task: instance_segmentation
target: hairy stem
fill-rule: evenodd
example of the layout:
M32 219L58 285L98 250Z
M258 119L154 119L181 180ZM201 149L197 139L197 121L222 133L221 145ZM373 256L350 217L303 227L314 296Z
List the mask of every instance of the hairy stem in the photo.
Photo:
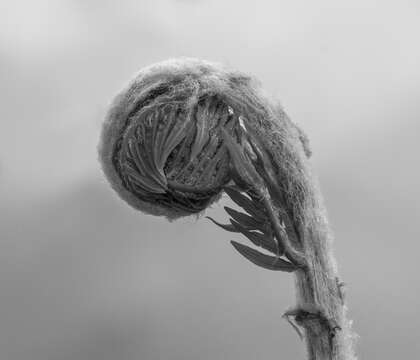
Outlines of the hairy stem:
M353 337L351 331L351 323L346 317L345 306L331 245L330 233L320 195L318 189L313 189L313 210L310 218L299 223L299 229L303 252L307 264L305 268L299 269L295 272L296 280L297 307L291 312L296 322L304 331L307 350L309 360L354 360L352 345Z
M276 241L276 257L268 259L263 255L253 250L235 246L238 251L255 264L267 268L267 261L278 262L283 255L293 264L296 276L297 307L284 314L301 336L305 338L309 360L353 360L351 325L345 314L345 307L335 261L331 247L331 235L320 191L310 169L305 153L300 150L291 133L287 138L287 143L279 141L278 148L283 147L283 155L270 147L270 143L245 123L244 128L246 136L241 142L250 146L243 148L231 138L225 136L236 171L242 179L258 196L257 206L262 206L269 222ZM272 161L276 154L278 157L277 161ZM241 190L247 192L247 185Z

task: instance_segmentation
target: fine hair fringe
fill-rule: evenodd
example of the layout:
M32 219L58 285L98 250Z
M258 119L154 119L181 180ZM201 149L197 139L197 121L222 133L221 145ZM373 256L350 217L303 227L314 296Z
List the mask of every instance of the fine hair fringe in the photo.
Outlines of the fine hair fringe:
M288 117L278 102L263 91L258 80L246 74L229 69L219 64L191 58L179 58L161 62L142 69L128 85L116 97L110 107L103 125L98 151L103 171L116 192L133 207L146 213L174 219L191 214L141 200L125 188L112 160L117 140L120 136L131 114L140 108L151 107L161 104L181 101L187 112L198 100L210 96L217 96L237 113L248 119L257 133L261 134L266 141L267 148L273 156L284 191L287 209L295 219L299 218L303 220L312 211L306 211L311 205L311 199L305 195L310 193L310 175L306 163L302 158L311 155L306 135ZM214 197L213 202L220 198L220 194Z

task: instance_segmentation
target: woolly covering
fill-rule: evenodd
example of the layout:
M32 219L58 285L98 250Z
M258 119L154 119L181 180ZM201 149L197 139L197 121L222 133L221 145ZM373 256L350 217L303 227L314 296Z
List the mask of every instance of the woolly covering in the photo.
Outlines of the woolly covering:
M199 132L207 131L215 137L219 148L222 141L219 133L214 131L215 125L209 123L212 118L202 111L201 116L189 116L197 113L200 102L212 98L223 104L230 112L247 118L257 133L261 135L277 166L278 175L284 189L286 207L294 219L302 218L305 208L310 207L311 196L307 196L310 175L304 158L310 155L306 136L287 116L278 102L263 91L258 81L249 75L229 69L221 65L191 58L183 58L164 61L142 69L128 86L118 94L110 107L103 125L99 146L99 157L104 173L118 195L133 207L149 214L165 216L169 219L173 219L199 212L220 198L221 187L230 181L226 160L227 154L220 155L218 161L222 163L207 177L213 191L207 191L204 182L194 183L196 194L203 188L204 196L198 206L189 209L187 205L173 206L167 201L153 201L171 192L167 186L168 159L172 156L175 150L163 157L159 168L155 167L154 181L160 185L153 187L147 192L147 186L136 192L124 179L124 159L120 153L121 144L126 140L128 150L132 144L127 139L133 132L131 123L144 116L145 110L159 114L148 118L150 124L159 130L159 125L152 122L165 122L159 111L166 104L176 104L183 115L177 124L178 129L187 131L187 126L179 122L195 122L194 139L189 143L184 139L187 146L193 146L198 143ZM135 138L145 146L137 148L138 152L154 151L146 146L154 146L154 142L147 143L145 139ZM180 193L195 201L199 195ZM143 138L149 138L153 135L143 132ZM203 152L206 146L202 145L197 149ZM239 124L233 124L233 133ZM194 173L194 168L188 168L190 173ZM148 176L147 170L142 176ZM184 184L188 183L188 179L184 179Z
M248 183L245 174L236 173L233 164L238 151L245 150L246 142L241 129L259 139L265 151L270 156L269 163L279 191L268 200L277 221L286 218L290 219L297 237L290 236L290 246L304 259L302 268L296 271L297 309L290 312L304 329L309 359L355 360L352 348L354 336L351 330L351 322L347 320L335 262L331 249L331 236L321 195L307 159L311 154L306 136L287 116L278 102L263 91L258 81L248 75L228 69L221 65L195 59L183 58L162 62L141 70L131 83L115 98L104 122L99 147L99 157L105 175L118 195L135 208L149 214L164 216L171 219L199 213L218 199L226 183L244 181L251 189L260 185ZM280 234L276 239L285 243Z

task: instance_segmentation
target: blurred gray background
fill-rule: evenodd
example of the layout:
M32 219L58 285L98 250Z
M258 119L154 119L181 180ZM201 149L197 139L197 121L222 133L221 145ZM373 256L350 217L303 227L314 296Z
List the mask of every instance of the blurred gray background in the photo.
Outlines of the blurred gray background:
M418 279L419 217L420 46L420 6L418 1L301 1L157 0L149 1L45 0L33 1L0 1L0 360L75 360L304 359L303 346L293 330L280 316L295 301L292 276L258 269L239 256L229 244L230 239L242 239L216 228L205 219L190 218L172 223L136 212L118 199L104 180L96 159L96 146L101 123L111 98L141 67L174 56L190 56L221 62L259 77L265 88L279 97L289 115L308 132L314 153L313 164L321 183L336 238L335 249L342 277L346 283L351 318L360 337L356 349L361 359L415 358L420 351L419 283ZM226 199L207 212L220 220L226 219L222 206Z

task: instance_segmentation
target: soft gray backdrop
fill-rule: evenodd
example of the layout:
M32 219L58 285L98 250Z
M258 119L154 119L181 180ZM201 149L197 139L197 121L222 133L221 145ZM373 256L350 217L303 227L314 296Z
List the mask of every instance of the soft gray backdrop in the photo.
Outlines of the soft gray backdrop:
M96 146L101 122L112 97L140 67L170 57L184 55L219 61L257 76L269 91L279 96L288 114L308 132L314 153L313 162L322 186L336 238L335 250L347 291L351 317L359 337L357 349L361 359L417 358L420 348L419 284L418 277L420 192L419 187L420 4L416 1L373 1L369 0L331 1L128 0L124 1L71 0L0 1L0 360L109 360L304 359L303 347L293 330L280 316L294 301L292 277L285 273L272 273L256 268L236 254L227 241L236 237L216 228L205 219L188 219L172 223L136 212L117 198L104 180L96 160ZM221 201L208 212L221 220L225 218Z

